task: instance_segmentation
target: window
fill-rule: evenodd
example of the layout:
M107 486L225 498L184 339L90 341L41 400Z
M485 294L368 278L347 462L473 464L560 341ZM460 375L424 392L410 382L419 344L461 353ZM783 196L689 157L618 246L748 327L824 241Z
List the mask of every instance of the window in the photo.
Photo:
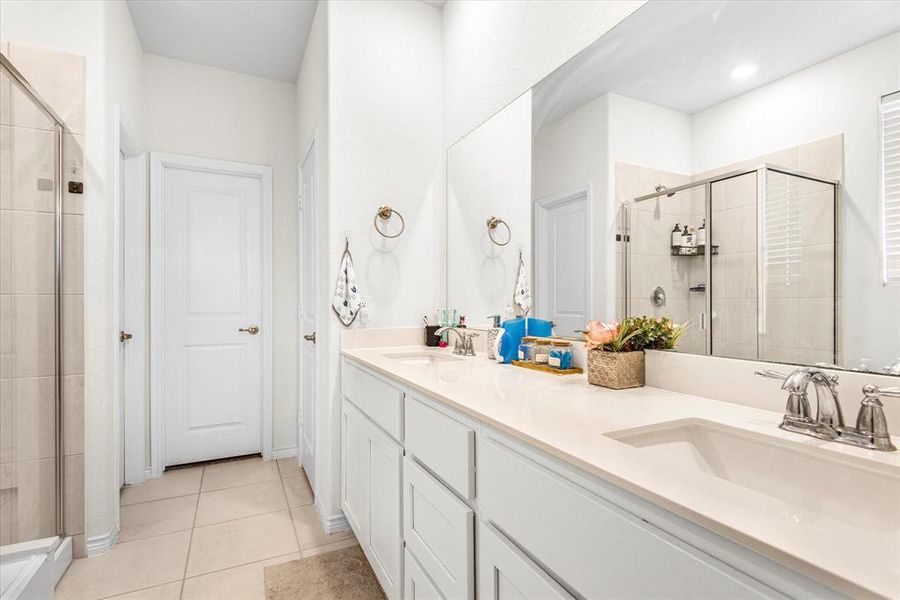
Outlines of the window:
M900 284L900 91L882 97L881 106L881 159L882 203L881 207L883 264L883 283Z

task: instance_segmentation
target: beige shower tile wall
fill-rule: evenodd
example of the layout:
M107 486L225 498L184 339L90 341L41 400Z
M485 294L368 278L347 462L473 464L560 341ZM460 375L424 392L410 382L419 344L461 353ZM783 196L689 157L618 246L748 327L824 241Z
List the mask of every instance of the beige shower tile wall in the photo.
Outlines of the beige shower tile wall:
M54 270L55 202L53 187L46 182L54 179L55 151L54 133L46 117L5 78L0 84L0 241L0 447L0 545L54 535L56 516L54 362ZM70 131L63 135L64 165L62 235L63 277L62 298L63 402L64 508L66 533L75 537L77 554L84 554L84 456L83 263L83 197L67 192L67 182L82 181L85 113L84 57L2 40L0 49L63 119Z
M632 315L665 316L680 324L690 319L688 287L692 286L691 263L697 259L671 256L671 233L676 223L683 224L692 221L692 200L689 193L636 203L631 210L631 232L630 273L632 278L630 303ZM619 206L635 197L653 192L658 184L671 188L690 182L690 176L617 162L615 168L616 201ZM621 250L617 254L617 315L624 315L624 275ZM651 292L659 285L666 291L666 304L660 308L650 303ZM686 339L679 347L684 350L693 351Z

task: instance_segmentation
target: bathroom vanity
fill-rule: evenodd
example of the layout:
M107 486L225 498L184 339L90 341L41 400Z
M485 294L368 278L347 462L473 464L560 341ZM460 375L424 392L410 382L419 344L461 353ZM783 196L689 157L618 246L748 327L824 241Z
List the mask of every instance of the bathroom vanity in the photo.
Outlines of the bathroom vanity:
M668 598L897 597L900 592L900 566L888 562L900 546L896 510L900 497L900 456L827 444L778 430L779 413L648 387L616 393L588 385L583 377L557 377L499 365L481 356L464 358L422 346L344 349L341 367L342 411L342 508L389 598L535 598L664 597Z
M467 333L482 328L482 342L494 316L541 318L558 338L579 338L588 321L648 317L689 325L672 353L648 355L647 387L615 392L588 385L583 376L554 376L402 344L344 345L342 352L342 507L390 598L595 598L900 597L900 453L867 450L779 429L789 390L803 380L785 425L808 434L850 441L863 385L874 384L896 395L900 363L900 203L900 3L843 3L654 2L645 5L446 149L444 292L436 301L467 316ZM810 413L803 379L814 370L822 392L840 380L844 414L832 403ZM897 398L883 402L895 435L900 426Z

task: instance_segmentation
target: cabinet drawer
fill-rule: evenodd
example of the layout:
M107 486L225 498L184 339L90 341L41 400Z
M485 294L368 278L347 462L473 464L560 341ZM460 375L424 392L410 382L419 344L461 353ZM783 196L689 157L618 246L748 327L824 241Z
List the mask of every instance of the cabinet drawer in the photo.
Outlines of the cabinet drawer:
M443 597L419 564L417 560L407 550L404 555L404 577L405 581L404 586L404 596L405 600L444 600Z
M350 361L343 359L341 373L341 394L356 406L369 418L397 441L402 441L402 410L404 391L399 387L389 383L380 377L366 371L355 365Z
M587 597L645 598L650 597L681 598L750 598L781 597L776 592L708 555L688 545L496 441L485 438L479 448L479 504L483 516L496 523L499 528L540 563L580 595Z
M407 548L418 561L445 598L474 598L474 515L472 510L439 482L413 461L404 457L404 536Z
M412 454L415 458L465 498L470 499L475 496L474 467L474 455L475 433L472 429L433 408L411 395L406 402L405 413L405 447L408 454Z
M571 595L491 525L480 523L478 529L478 597L482 600L504 600L512 598L531 598L567 600L575 600Z

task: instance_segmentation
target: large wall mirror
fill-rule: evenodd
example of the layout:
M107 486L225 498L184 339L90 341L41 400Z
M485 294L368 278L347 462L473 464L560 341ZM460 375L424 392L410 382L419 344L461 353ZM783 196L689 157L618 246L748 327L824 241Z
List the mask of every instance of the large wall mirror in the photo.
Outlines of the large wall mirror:
M447 153L447 304L468 316L470 326L488 323L487 315L521 313L512 300L519 264L525 264L534 303L529 315L553 321L555 336L571 337L591 319L613 320L632 315L664 316L691 324L677 351L794 364L816 364L900 375L900 2L839 1L783 2L729 1L710 2L654 1L647 4L534 87L453 145Z

